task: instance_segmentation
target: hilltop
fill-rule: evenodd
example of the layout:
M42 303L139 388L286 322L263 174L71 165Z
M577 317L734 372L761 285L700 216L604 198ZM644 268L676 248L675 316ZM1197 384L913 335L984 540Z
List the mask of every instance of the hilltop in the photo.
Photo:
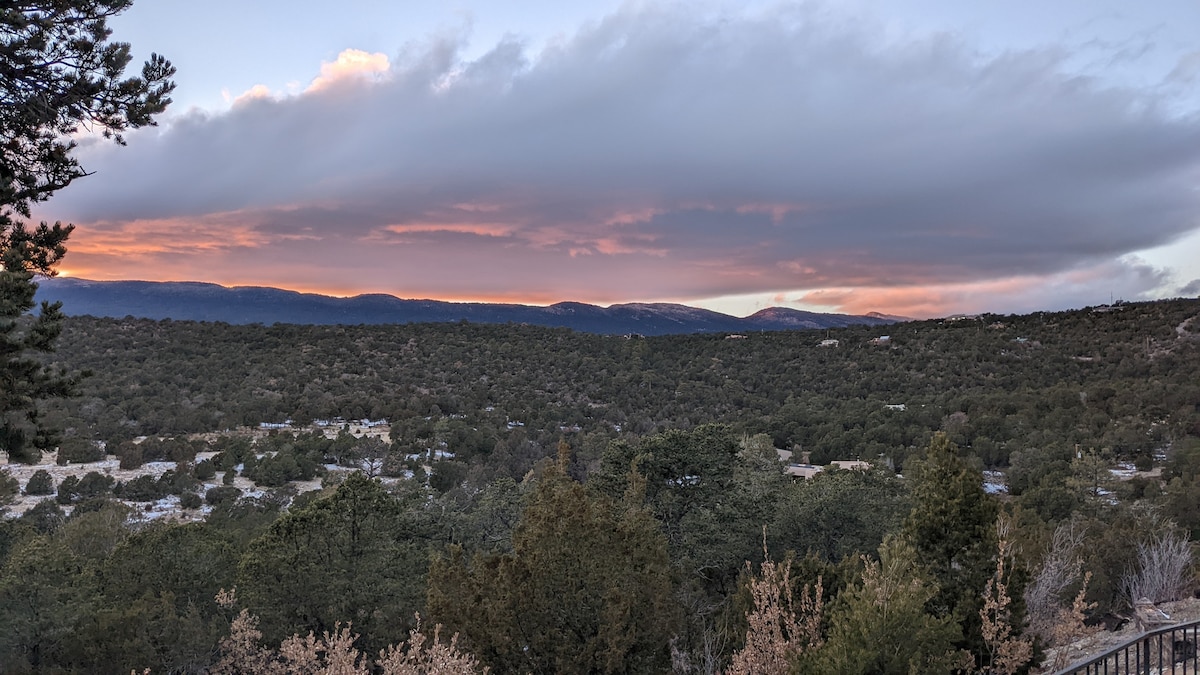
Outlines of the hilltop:
M770 308L744 318L673 303L619 303L606 308L578 302L563 302L545 307L515 304L459 303L430 300L404 299L379 293L343 298L264 287L226 287L210 283L188 282L98 281L59 277L41 281L37 297L39 301L62 301L66 315L120 318L126 317L272 325L276 323L318 325L391 324L465 322L485 324L510 323L569 328L590 333L654 335L844 327L850 325L881 325L895 322L896 318L875 314L860 316L809 312L784 308Z

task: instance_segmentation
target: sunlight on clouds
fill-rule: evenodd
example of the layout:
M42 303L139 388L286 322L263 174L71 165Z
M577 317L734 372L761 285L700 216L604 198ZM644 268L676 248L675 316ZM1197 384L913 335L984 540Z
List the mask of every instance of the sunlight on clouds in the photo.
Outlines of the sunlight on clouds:
M335 61L322 63L319 76L314 79L305 92L312 92L319 91L340 82L373 76L377 77L388 72L390 68L389 58L383 53L370 53L355 49L346 49L340 53Z
M416 223L391 225L381 228L385 231L397 234L436 233L472 234L477 236L494 237L501 237L510 236L515 228L511 225L500 223L459 223L455 224L441 223Z
M76 263L72 268L79 276L89 276L94 272L79 267L79 258L110 259L109 263L123 261L128 262L128 258L151 257L167 254L217 254L235 248L257 248L269 245L273 239L250 227L237 224L235 213L195 220L169 219L148 219L123 223L117 228L106 227L102 222L79 230L72 238L71 254ZM121 269L126 265L113 265Z
M677 301L742 317L773 305L809 311L862 315L874 312L920 319L979 313L1025 313L1040 310L1059 310L1104 304L1113 299L1142 300L1165 296L1162 283L1171 275L1168 270L1148 263L1140 257L1130 255L1119 259L1048 275L1028 275L954 283L914 283L888 287L865 285L827 287L818 289L753 293L715 297L699 300L679 297Z
M266 85L260 84L256 84L255 86L239 95L232 100L232 106L238 106L254 100L268 99L273 98L272 92ZM227 96L227 92L222 93Z
M259 76L229 89L229 111L185 116L117 152L89 149L84 165L98 174L53 199L47 220L97 221L104 233L74 238L91 246L87 264L105 254L115 270L147 269L210 280L256 276L264 283L296 288L314 279L353 278L362 289L477 298L480 287L498 295L606 302L640 298L693 302L738 296L757 307L777 304L828 311L876 311L917 316L1075 306L1192 289L1200 245L1184 246L1197 224L1200 124L1155 112L1159 94L1077 80L1060 54L1034 49L988 56L956 38L917 35L884 40L878 30L808 7L709 17L683 5L632 3L542 51L507 37L486 52L468 52L463 34L435 35L385 54L335 46L298 86ZM1158 247L1191 255L1152 263L1181 273L1148 275L1119 257ZM1184 56L1175 75L1180 83L1196 76L1199 60ZM210 232L228 216L230 234ZM163 233L139 231L160 218ZM71 268L86 277L80 257Z
M1127 256L1119 260L1048 275L1020 276L972 282L907 286L888 288L832 288L799 293L791 302L796 305L826 311L831 308L843 313L860 314L876 311L918 318L940 317L958 313L1020 313L1045 309L1063 309L1109 303L1111 299L1142 300L1157 296L1156 292L1169 272L1148 264L1137 256ZM1046 306L1048 297L1054 298L1057 306Z

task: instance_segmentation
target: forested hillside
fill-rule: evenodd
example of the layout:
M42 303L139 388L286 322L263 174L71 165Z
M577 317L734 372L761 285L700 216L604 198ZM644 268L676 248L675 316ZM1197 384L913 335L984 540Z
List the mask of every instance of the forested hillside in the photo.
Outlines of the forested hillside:
M351 627L366 661L409 636L416 613L461 635L457 646L497 672L878 672L1022 672L1086 630L1081 621L1120 615L1143 593L1156 602L1178 600L1196 587L1189 549L1200 527L1200 300L1173 300L1023 316L987 316L830 330L641 338L608 337L520 325L276 326L87 318L68 318L53 364L88 373L76 398L52 402L45 412L62 432L58 461L87 464L114 454L124 467L157 460L175 463L161 478L115 483L98 472L72 483L0 481L0 490L48 496L21 517L0 520L0 671L203 672L250 644L264 664L285 638ZM390 442L302 431L311 421L362 418L391 422ZM789 478L776 449L807 453L814 464L862 458L876 465L869 471L828 470L807 481ZM201 522L174 525L131 518L128 505L173 493ZM236 428L287 421L292 425L253 442ZM324 489L295 496L294 480L324 480Z
M1130 461L1149 456L1171 439L1200 432L1199 322L1187 322L1200 312L1200 301L1182 300L1117 306L1117 311L1084 311L905 323L890 327L754 333L737 340L721 335L621 338L517 325L252 326L145 320L69 319L56 357L69 369L92 371L81 396L58 407L63 426L87 437L115 443L137 436L191 433L290 419L303 423L315 418L388 418L401 445L418 445L437 434L468 460L514 438L508 422L523 423L517 436L532 438L548 453L565 427L586 444L709 422L729 423L748 433L768 432L778 447L812 450L814 460L889 457L900 470L907 455L941 429L989 466L1007 466L1014 451L1062 446L1104 449ZM818 346L824 339L837 339L837 346Z

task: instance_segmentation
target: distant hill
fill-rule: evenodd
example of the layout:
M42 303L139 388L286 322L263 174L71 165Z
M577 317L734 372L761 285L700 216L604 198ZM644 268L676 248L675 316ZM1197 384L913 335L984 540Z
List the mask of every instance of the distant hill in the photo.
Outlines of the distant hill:
M395 324L468 321L474 323L521 323L549 327L564 327L588 333L653 335L832 328L853 325L887 325L901 319L877 314L862 316L818 313L774 307L743 318L671 303L622 303L605 308L584 303L564 302L546 307L511 304L467 303L402 299L379 293L342 298L263 287L225 287L211 283L189 282L94 281L72 278L41 280L37 300L61 301L66 315L122 318L128 316L143 318L223 322L233 324Z

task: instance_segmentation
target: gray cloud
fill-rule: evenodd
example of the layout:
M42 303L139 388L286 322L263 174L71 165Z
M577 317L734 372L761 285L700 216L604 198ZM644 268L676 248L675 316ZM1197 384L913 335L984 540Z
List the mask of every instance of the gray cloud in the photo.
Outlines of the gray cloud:
M1024 50L986 59L949 35L899 42L800 5L756 16L692 16L683 8L625 8L536 55L512 40L467 63L455 38L405 47L382 82L346 81L303 95L246 101L221 114L190 112L158 132L137 135L127 148L88 147L84 160L96 173L52 202L57 216L115 231L138 219L206 219L233 212L272 245L280 263L326 252L307 264L339 273L363 264L335 261L331 252L364 245L399 269L373 273L384 287L420 282L465 293L471 283L528 291L574 274L583 288L610 283L614 296L640 283L643 297L687 297L828 286L951 283L1070 271L1174 240L1200 226L1200 121L1168 114L1152 92L1109 87L1065 72L1066 52ZM464 271L446 260L473 260Z

